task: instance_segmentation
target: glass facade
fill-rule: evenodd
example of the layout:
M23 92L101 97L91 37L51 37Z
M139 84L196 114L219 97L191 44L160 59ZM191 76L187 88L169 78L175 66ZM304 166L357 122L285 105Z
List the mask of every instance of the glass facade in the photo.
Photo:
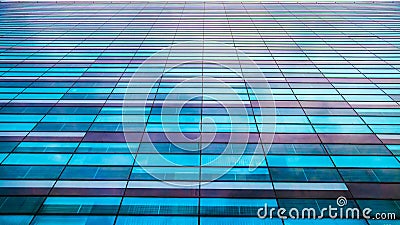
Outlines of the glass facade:
M318 220L282 219L275 213L272 218L261 219L256 216L260 207L301 209L307 207L318 209L337 205L339 196L347 198L346 207L371 208L374 213L392 212L400 215L400 4L396 2L290 3L220 2L40 3L2 2L0 11L0 225L34 225L73 224L100 225L167 224L250 224L298 225L303 224L369 224L373 225L400 224L399 220L363 219L333 219L327 214Z

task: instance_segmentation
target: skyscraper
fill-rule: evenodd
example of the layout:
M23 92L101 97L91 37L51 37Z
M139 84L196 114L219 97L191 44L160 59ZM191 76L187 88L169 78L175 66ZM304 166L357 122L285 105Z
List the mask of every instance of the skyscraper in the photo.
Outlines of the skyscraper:
M302 2L161 2L1 2L0 12L0 225L46 225L55 224L119 225L144 224L296 224L398 224L394 217L400 215L400 104L400 6L398 2ZM323 211L320 219L301 219L303 209L315 209L317 218L322 208L337 207L336 216ZM367 217L353 218L345 215L349 208L372 210ZM265 219L259 218L260 214L268 214ZM287 210L280 215L278 208Z

